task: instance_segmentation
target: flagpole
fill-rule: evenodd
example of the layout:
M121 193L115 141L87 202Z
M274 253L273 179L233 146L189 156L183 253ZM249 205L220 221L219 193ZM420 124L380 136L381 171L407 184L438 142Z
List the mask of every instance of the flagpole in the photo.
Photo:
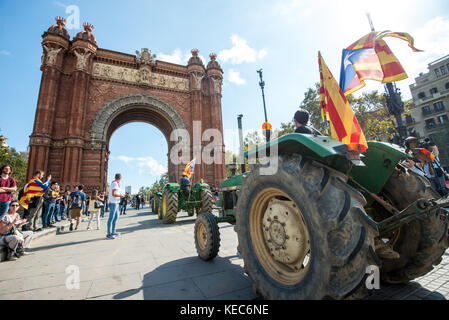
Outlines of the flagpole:
M371 13L366 13L370 26L371 32L374 32L375 30L370 14Z

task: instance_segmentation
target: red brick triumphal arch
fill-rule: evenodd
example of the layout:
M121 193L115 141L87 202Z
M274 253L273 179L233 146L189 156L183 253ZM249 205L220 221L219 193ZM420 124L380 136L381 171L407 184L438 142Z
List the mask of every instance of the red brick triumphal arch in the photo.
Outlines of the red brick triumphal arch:
M170 141L170 135L174 129L185 129L189 134L190 157L184 163L176 164L168 160L168 172L171 181L179 181L186 162L193 158L193 150L203 149L210 141L194 140L194 134L201 136L208 129L217 129L223 142L221 95L223 72L216 59L216 55L212 54L206 68L198 55L198 50L192 50L192 55L186 66L160 61L146 48L133 55L99 48L92 32L93 26L85 22L84 29L71 40L63 18L56 17L57 23L49 28L43 35L42 76L33 131L30 137L29 150L28 179L37 168L53 175L52 179L64 187L82 183L89 189L104 189L107 183L107 175L109 151L109 141L113 132L121 126L136 121L145 122L155 126L163 133L167 140L169 153L178 141ZM203 161L195 167L195 180L202 178L215 187L225 177L224 146L220 142L220 148L214 150L214 156L222 159L221 163L207 164ZM152 143L138 137L129 137L140 145L146 144L147 151L151 153ZM197 129L198 122L202 126Z

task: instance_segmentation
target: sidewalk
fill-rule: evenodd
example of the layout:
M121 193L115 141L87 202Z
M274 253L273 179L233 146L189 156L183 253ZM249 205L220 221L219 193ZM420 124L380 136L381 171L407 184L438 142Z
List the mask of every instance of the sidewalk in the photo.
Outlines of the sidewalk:
M256 298L252 290L252 281L243 273L243 260L237 252L237 237L231 224L220 223L221 243L219 254L213 261L205 262L197 257L193 235L195 217L188 217L186 213L181 213L175 225L165 225L146 208L141 210L128 209L128 215L119 217L118 230L122 235L113 241L105 238L107 217L101 220L101 230L97 231L95 222L92 231L86 231L87 222L81 223L78 231L69 232L67 228L55 235L41 238L32 244L33 255L23 257L16 261L0 263L0 299L186 299L190 300L221 299L239 300ZM449 255L446 253L441 264L427 275L407 285L393 286L384 286L369 297L369 299L442 299L449 298ZM68 289L66 285L79 272L79 289Z

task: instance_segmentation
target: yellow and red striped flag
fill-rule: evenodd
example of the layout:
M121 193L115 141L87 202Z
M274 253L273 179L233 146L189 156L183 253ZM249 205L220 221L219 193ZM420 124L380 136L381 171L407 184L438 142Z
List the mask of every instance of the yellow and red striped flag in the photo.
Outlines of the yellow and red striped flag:
M414 47L414 40L408 33L400 32L382 31L384 32L371 32L355 42L345 49L343 49L340 79L340 87L346 96L365 86L364 80L373 80L385 83L402 80L408 77L401 64L383 39L385 37L395 37L408 42L409 47L416 52L422 51Z
M331 130L331 136L336 139L347 145L349 150L357 150L362 152L366 151L368 147L365 137L357 120L348 102L339 85L333 76L319 52L320 86L320 102L323 118L330 120Z
M195 166L196 159L195 158L187 164L184 170L183 174L187 176L190 180L192 173L193 175L194 170L194 166Z
M26 209L28 210L28 206L31 199L31 198L36 197L42 197L44 193L44 190L42 186L40 186L44 184L38 179L39 178L33 177L28 183L25 190L24 191L21 198L19 199L19 203Z

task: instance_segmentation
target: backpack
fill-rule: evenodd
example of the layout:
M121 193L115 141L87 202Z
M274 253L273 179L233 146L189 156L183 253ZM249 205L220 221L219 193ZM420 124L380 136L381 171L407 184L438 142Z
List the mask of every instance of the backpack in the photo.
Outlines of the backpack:
M76 193L73 197L71 207L71 209L81 209L82 207L82 202L81 195L80 193Z
M22 197L26 186L25 186L19 190L18 195L18 196L19 201Z

